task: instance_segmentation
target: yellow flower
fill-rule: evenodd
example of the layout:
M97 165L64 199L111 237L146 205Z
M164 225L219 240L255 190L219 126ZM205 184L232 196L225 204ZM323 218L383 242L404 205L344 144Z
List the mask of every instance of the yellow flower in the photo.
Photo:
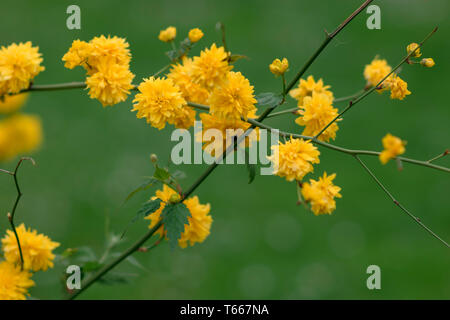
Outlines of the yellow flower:
M196 242L200 243L204 241L210 233L210 230L212 222L212 218L209 214L210 210L210 205L208 204L204 205L200 204L197 196L194 196L183 201L191 215L188 219L190 225L185 225L184 231L181 235L181 237L178 241L180 247L184 249L188 245L193 246ZM169 202L172 197L177 194L175 191L166 185L164 185L162 190L156 190L156 196L152 197L152 201L158 198L163 201L161 204L159 209L146 217L150 222L149 228L153 228L160 219L160 216L167 202ZM166 234L163 225L157 232L158 235Z
M271 146L272 152L272 156L267 157L274 165L274 174L281 177L285 177L287 181L291 181L295 179L299 181L309 172L313 171L312 163L320 163L319 157L320 153L314 145L310 141L306 141L302 139L291 138L290 140L285 142L284 145L280 140L279 145Z
M371 63L371 64L365 66L364 72L364 76L369 86L375 86L385 77L390 73L392 69L388 64L386 60L382 59L375 58Z
M430 68L434 66L435 64L434 60L431 58L423 58L420 63L423 66Z
M39 73L45 69L44 67L40 65L43 60L39 51L39 47L32 47L32 43L29 41L25 43L12 44L7 47L2 46L0 50L0 96L6 93L17 93L20 91L29 87L30 83Z
M281 59L283 60L277 59L275 59L269 66L270 71L275 75L278 76L284 74L287 70L289 66L288 60L285 58Z
M199 41L204 35L201 29L197 28L194 28L190 30L188 36L191 42L194 43Z
M299 106L300 110L297 112L301 115L294 121L298 124L305 127L302 134L309 136L315 136L329 123L336 117L338 116L338 110L332 106L332 101L326 95L314 92L313 91L312 97L306 96L303 100L303 104ZM328 127L318 138L320 141L328 141L331 139L335 139L337 130L339 129L337 122L336 121Z
M27 270L37 271L41 270L45 271L54 266L53 262L55 255L51 252L61 244L52 241L49 237L43 234L37 234L37 230L26 229L24 224L22 224L16 228L20 242L24 260L24 269ZM20 264L20 255L16 239L13 231L7 229L7 235L2 240L2 248L4 252L4 256L7 261L11 263Z
M20 114L11 116L0 122L0 161L9 160L22 153L29 153L38 148L42 141L42 127L40 119L36 116Z
M136 94L135 98L132 102L136 102L132 111L137 111L137 118L146 118L147 122L153 126L161 130L165 127L166 123L174 124L176 120L185 115L184 107L186 103L179 88L175 85L171 79L165 79L152 77L145 80L139 85L138 89L140 93Z
M113 105L126 100L130 91L133 87L132 82L134 75L129 71L128 66L124 65L116 64L111 63L111 60L105 60L97 65L98 71L86 79L86 85L89 90L89 94L92 99L98 99L104 107L109 105Z
M243 134L251 125L247 122L237 119L228 119L218 118L212 115L205 113L201 113L200 116L202 123L202 132L197 133L196 140L200 142L206 140L203 146L204 150L213 156L218 156L224 152L234 141L234 137L238 137ZM243 140L239 146L242 148L250 146L252 141L258 140L259 136L258 135L259 131L257 127ZM222 140L216 140L213 134L212 137L205 136L210 129L218 130L221 134ZM254 116L249 116L250 118L254 118Z
M185 100L188 101L201 104L207 104L209 96L209 92L204 88L198 84L193 82L192 75L193 66L193 62L191 58L184 57L182 63L174 65L167 76L170 79L179 87Z
M295 99L298 100L298 105L303 105L303 99L308 96L312 96L313 92L321 93L326 95L331 101L334 99L333 93L327 89L331 87L328 85L324 86L322 78L315 82L314 77L310 75L307 79L308 80L300 79L298 88L292 90L288 93Z
M387 80L386 78L386 87L390 89L391 93L390 98L392 99L396 99L403 100L406 96L411 94L407 87L407 83L403 80L397 75L396 74L392 74Z
M412 53L415 49L416 50L412 55L410 56L413 57L417 58L420 57L422 55L417 43L412 43L407 46L407 53L408 55ZM416 48L419 48L417 50L416 49Z
M89 42L92 48L90 53L88 62L90 66L95 68L106 59L111 60L109 64L113 63L123 65L128 65L131 59L131 53L130 55L129 45L124 38L122 38L115 36L111 38L108 34L107 39L103 34L99 37L95 37Z
M0 264L0 300L26 300L26 296L28 295L28 289L36 284L31 279L32 274L29 271L21 270L20 266L12 264L6 261L2 261Z
M176 28L172 26L169 26L169 27L163 30L161 30L158 37L159 39L160 40L164 42L169 42L174 40L176 36Z
M3 97L3 101L0 97L0 114L6 114L13 113L19 110L25 103L28 98L28 93L24 93L22 94L11 95L6 95Z
M209 99L210 109L210 113L220 118L229 119L239 119L242 117L247 120L249 114L256 111L255 103L258 101L254 97L254 87L250 85L249 80L244 77L240 72L229 72L227 75L226 80L221 87L215 88Z
M117 64L129 67L128 66L131 59L131 53L130 55L129 45L124 38L120 38L116 36L112 37L102 35L98 37L95 37L89 42L77 40L73 41L72 45L68 52L63 56L62 60L65 61L65 67L71 69L79 65L83 67L87 70L89 75L92 75L98 71L100 65L107 63L108 65Z
M193 126L195 121L196 115L196 111L192 108L185 105L181 111L182 112L177 112L173 121L174 126L177 128L184 129L188 129Z
M194 82L211 91L215 87L222 84L226 80L227 74L233 67L228 64L228 56L223 47L216 48L216 44L213 44L210 49L206 49L201 52L199 56L194 57L192 69L192 78Z
M404 153L405 152L405 148L406 142L401 140L401 139L388 133L384 138L383 136L382 142L384 150L380 153L379 158L382 164L386 164L389 160L394 158Z
M312 211L316 215L327 214L331 214L336 208L336 203L334 198L341 198L341 194L338 192L342 189L340 187L336 186L332 182L336 175L337 174L333 174L327 177L326 171L323 176L324 177L320 177L318 181L311 179L309 183L303 183L302 187L301 192L306 202L310 202Z
M93 46L89 43L78 39L73 41L71 47L68 51L62 58L65 63L65 67L69 69L73 69L77 66L83 66L87 70L89 69L88 64L88 60L93 50Z

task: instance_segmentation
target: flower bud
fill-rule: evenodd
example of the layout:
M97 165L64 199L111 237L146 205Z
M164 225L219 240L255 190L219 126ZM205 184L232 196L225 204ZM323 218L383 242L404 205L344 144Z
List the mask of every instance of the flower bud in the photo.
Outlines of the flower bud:
M422 65L429 68L433 67L435 64L434 60L431 58L423 58L420 63Z
M278 76L284 74L287 70L289 66L288 60L285 58L284 57L282 61L279 60L281 59L275 59L269 66L270 71L275 75Z
M161 30L158 39L164 42L170 42L174 40L176 36L176 28L172 26L170 26L164 30Z
M150 159L152 163L156 163L158 160L157 155L155 154L151 154L150 157Z
M412 43L407 46L407 53L408 55L412 53L415 49L416 51L412 54L412 57L418 58L419 57L422 55L420 51L420 48L418 48L418 45L417 43ZM417 47L418 49L416 50Z
M200 28L195 28L190 30L188 36L191 42L194 43L199 41L204 35Z

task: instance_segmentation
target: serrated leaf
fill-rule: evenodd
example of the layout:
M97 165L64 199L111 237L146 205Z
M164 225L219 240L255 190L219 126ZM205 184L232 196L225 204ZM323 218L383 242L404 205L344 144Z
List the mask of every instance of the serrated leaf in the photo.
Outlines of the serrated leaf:
M121 239L124 237L130 225L137 221L137 220L145 217L159 209L161 205L162 201L162 200L158 198L154 200L150 200L143 204L144 205L140 208L135 217L130 221L125 229L122 234L120 238Z
M265 106L270 108L274 108L278 106L282 102L283 98L281 94L276 94L272 92L268 92L266 93L262 93L256 96L258 106Z
M172 204L166 205L162 213L162 221L164 225L164 228L167 232L167 236L169 244L172 249L176 247L178 243L178 239L180 239L181 235L184 231L185 225L189 225L188 217L191 215L188 209L185 204L181 203Z
M170 176L170 174L168 170L164 168L156 167L154 174L154 178L160 181L164 181L168 179Z
M158 183L160 182L159 180L154 178L153 176L145 181L138 187L129 194L125 200L125 202L126 202L139 192L147 189L153 185Z
M154 200L150 200L145 203L144 204L138 212L136 216L133 218L132 222L134 222L138 219L144 217L145 217L154 212L160 207L162 200L158 198Z

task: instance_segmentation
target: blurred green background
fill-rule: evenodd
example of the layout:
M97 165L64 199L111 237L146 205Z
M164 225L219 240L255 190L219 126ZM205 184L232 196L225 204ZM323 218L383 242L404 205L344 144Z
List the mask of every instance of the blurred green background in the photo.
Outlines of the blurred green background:
M343 198L337 200L337 209L332 216L316 216L296 204L295 185L273 176L257 176L253 184L248 185L245 166L221 166L196 191L202 202L211 204L214 221L210 237L203 243L187 249L171 251L166 243L151 252L134 254L146 270L141 270L124 261L115 271L137 274L130 283L113 286L95 284L80 297L87 299L403 299L411 298L442 299L450 297L450 257L446 248L414 223L390 201L351 157L322 148L321 164L310 177L316 177L325 171L337 173L336 184L342 187ZM228 44L232 52L246 55L251 59L238 61L235 67L249 78L258 93L279 90L279 82L267 69L275 57L287 57L291 63L288 78L292 77L322 41L324 27L330 32L360 4L361 0L331 1L280 0L276 1L214 1L206 0L176 1L40 1L4 0L0 16L0 45L31 40L43 54L46 70L35 79L37 85L84 80L84 70L65 70L61 58L75 39L90 40L94 35L109 34L128 38L133 56L131 68L136 75L135 82L154 73L168 62L165 52L169 47L157 39L159 30L169 25L177 26L179 40L193 27L199 27L206 33L194 53L214 42L220 43L220 36L215 29L216 22L221 21L226 25ZM15 218L61 243L58 253L69 247L91 246L99 256L104 251L105 221L109 219L111 230L120 233L141 205L155 190L148 190L121 207L125 196L153 171L148 156L155 152L165 162L174 143L170 142L171 127L159 132L131 113L131 98L115 107L103 109L98 101L89 99L86 91L78 90L33 93L23 111L42 116L45 133L44 145L33 155L38 165L34 169L27 162L19 173L24 195ZM363 68L377 53L395 66L404 55L406 44L419 41L437 25L441 28L423 49L424 57L433 57L437 65L432 69L405 65L401 73L413 93L403 101L390 100L388 95L372 94L347 115L341 123L335 143L340 146L380 150L382 136L389 132L408 141L406 156L426 160L449 148L448 76L450 72L448 0L374 1L381 9L381 30L367 30L365 11L331 43L307 73L324 79L338 98L356 92L364 86ZM400 173L393 162L383 167L374 157L365 159L367 163L402 203L445 239L450 240L449 192L450 182L446 173L406 164ZM32 297L57 299L62 297L60 279L64 269L58 267L34 276L37 286L31 290ZM11 177L0 174L0 204L2 216L9 210L16 195ZM82 30L66 29L66 7L77 3L81 8ZM366 268L372 264L381 266L382 289L370 291L366 286ZM181 184L187 188L207 166L203 165L184 165L177 168L188 174ZM126 248L147 230L147 221L132 226L121 249ZM292 117L288 115L266 122L289 131L300 132ZM9 226L5 216L0 222L2 236ZM0 166L10 170L16 163L12 161ZM449 166L450 157L436 163ZM296 106L291 98L286 107Z

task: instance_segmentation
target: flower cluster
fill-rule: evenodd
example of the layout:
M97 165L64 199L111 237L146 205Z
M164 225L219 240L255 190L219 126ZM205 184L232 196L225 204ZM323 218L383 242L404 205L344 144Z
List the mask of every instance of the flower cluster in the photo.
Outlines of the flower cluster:
M213 44L208 48L203 49L199 55L190 58L180 45L179 51L180 55L172 65L167 77L145 79L138 87L139 92L135 97L132 111L137 111L137 118L146 118L148 123L159 129L163 129L166 124L172 124L176 127L187 129L193 125L196 118L196 113L188 103L210 105L209 113L200 115L205 130L210 129L216 129L224 133L221 141L214 141L205 143L204 148L213 155L227 147L227 129L246 129L251 126L240 119L254 118L256 113L254 89L248 80L239 72L231 71L233 67L229 61L230 54L223 48ZM175 40L176 30L173 26L160 32L160 40L167 42ZM198 27L189 31L188 39L191 44L198 42L203 36L203 32ZM255 137L255 133L246 138L246 145ZM196 138L203 138L202 134Z
M327 214L331 214L336 208L336 204L334 198L340 198L341 194L338 192L342 189L339 187L334 185L332 182L337 174L333 174L328 177L325 171L322 177L317 180L310 179L310 183L303 183L302 187L301 192L306 202L311 203L311 209L315 215Z
M316 164L320 162L319 157L320 153L314 145L309 141L301 139L292 138L284 143L280 141L278 145L272 147L272 155L267 158L273 163L274 169L274 174L284 178L288 181L296 180L301 181L306 174L313 171L313 164Z
M22 107L28 99L28 93L19 93L29 88L32 81L39 73L45 69L41 64L43 60L38 47L33 47L30 41L25 43L12 44L7 47L1 47L0 52L0 114L2 117L0 121L0 161L8 161L20 154L33 152L41 144L42 136L41 120L36 116L26 115L19 112Z
M42 140L42 128L40 119L36 116L23 114L13 114L0 121L0 161L5 161L10 160L20 154L30 153L31 152L38 148Z
M33 47L31 42L25 42L27 43L12 44L7 47L2 46L0 50L0 96L3 96L7 94L15 94L25 89L29 88L31 82L39 73L45 69L41 64L43 60L38 47Z
M189 245L192 246L196 243L201 243L209 236L212 222L212 218L209 214L210 210L210 205L208 204L204 205L200 203L198 197L194 196L183 201L190 213L188 217L189 225L185 225L184 231L181 235L181 237L178 241L179 247L184 248ZM157 190L155 196L151 198L153 200L158 199L162 200L160 207L154 212L146 217L146 219L150 220L149 228L153 228L159 221L162 212L167 203L174 199L179 199L177 192L166 185L164 185L162 190ZM160 236L165 236L164 224L157 232Z
M19 238L24 261L22 270L20 254L17 241L13 231L7 229L7 233L1 241L5 260L0 263L0 300L25 300L29 289L35 282L31 280L32 272L43 271L53 267L53 261L55 257L53 250L59 246L59 243L51 241L48 237L42 234L38 234L36 230L26 229L25 225L23 223L15 229Z
M106 36L94 37L90 42L78 40L73 41L72 46L62 59L65 63L66 68L72 69L77 66L81 66L86 69L88 76L86 79L86 84L89 91L89 96L93 99L98 99L104 107L114 105L120 102L125 101L133 88L132 82L134 75L129 69L129 64L131 59L131 55L128 49L129 45L123 38Z

